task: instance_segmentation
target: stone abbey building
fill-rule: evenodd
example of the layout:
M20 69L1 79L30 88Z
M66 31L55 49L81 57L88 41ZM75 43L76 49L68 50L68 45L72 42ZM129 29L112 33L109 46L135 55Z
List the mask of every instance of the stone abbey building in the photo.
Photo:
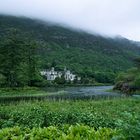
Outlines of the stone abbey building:
M75 73L74 75L69 69L68 71L65 67L64 71L55 71L54 67L52 67L51 70L47 70L41 71L41 75L46 77L48 81L54 81L57 77L61 78L63 75L65 79L67 81L74 81L76 77ZM77 78L80 80L80 77Z

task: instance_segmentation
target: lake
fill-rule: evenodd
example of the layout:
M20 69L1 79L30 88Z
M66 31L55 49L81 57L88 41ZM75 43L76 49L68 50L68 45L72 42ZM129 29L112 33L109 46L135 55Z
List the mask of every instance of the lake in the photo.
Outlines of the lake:
M73 100L80 100L97 99L104 99L117 98L126 97L124 96L126 95L114 92L112 92L108 91L110 90L114 87L112 86L94 86L86 87L88 86L84 86L82 87L69 87L59 88L49 87L42 89L46 91L47 92L42 95L33 95L27 96L29 95L12 96L8 96L0 97L0 102L12 102L24 100L47 100L45 99L54 100L68 100L66 99Z
M65 96L76 97L82 97L80 96L88 97L92 97L90 96L95 97L120 97L125 96L119 93L111 91L113 92L108 91L114 88L112 87L114 86L92 86L86 87L88 86L84 86L82 87L73 87L57 88L46 88L46 91L51 92L60 92L64 93Z

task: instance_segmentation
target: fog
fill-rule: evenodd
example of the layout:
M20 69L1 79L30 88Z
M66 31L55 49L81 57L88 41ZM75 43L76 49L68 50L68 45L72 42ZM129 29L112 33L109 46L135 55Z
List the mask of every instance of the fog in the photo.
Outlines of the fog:
M0 14L6 14L19 16L23 16L40 19L46 21L50 21L56 23L63 24L72 27L80 29L93 33L97 33L102 35L113 36L120 35L133 40L140 40L140 0L1 0L0 3Z

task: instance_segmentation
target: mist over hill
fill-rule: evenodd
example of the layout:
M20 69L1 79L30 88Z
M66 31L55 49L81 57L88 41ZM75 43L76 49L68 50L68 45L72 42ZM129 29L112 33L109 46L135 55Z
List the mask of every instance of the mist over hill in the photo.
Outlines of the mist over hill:
M4 38L8 36L10 29L15 29L19 31L20 36L23 40L29 38L27 39L33 40L37 42L39 47L37 51L40 58L40 69L48 69L54 66L58 70L62 70L66 67L82 77L87 77L92 78L99 82L113 82L115 77L120 71L124 71L133 66L134 66L133 60L140 55L140 47L134 42L127 39L118 37L114 38L109 38L91 34L85 32L67 28L62 26L37 20L27 18L10 16L0 15L0 42L2 42Z

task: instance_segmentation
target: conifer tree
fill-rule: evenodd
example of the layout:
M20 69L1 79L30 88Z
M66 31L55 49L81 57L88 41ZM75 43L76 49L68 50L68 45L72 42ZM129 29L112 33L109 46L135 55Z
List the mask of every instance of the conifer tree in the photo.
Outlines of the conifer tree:
M17 30L13 29L11 29L9 34L6 39L2 42L0 52L0 73L6 77L6 80L7 86L12 87L18 86L18 73L20 69L20 65L22 61L23 57L23 50L24 42L21 40L20 39L17 33Z

